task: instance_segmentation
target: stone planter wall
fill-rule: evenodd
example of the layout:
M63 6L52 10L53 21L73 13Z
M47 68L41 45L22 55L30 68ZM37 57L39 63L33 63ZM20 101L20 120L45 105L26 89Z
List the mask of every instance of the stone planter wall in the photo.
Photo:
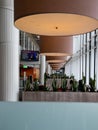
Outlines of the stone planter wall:
M32 92L27 91L23 91L22 94L22 101L35 101L50 102L98 102L98 93L96 92L97 93L93 92L34 92L30 91Z

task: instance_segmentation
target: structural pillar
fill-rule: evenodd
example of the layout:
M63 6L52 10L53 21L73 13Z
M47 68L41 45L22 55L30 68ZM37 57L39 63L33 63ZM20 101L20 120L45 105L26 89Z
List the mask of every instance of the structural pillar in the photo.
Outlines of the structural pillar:
M48 74L51 75L51 70L52 72L50 65L48 63Z
M51 72L52 70L49 64L46 62L46 73L50 75L51 75Z
M46 57L42 55L40 55L40 84L44 85L44 76L46 69Z
M13 7L14 3L14 0L0 0L0 101L16 101L18 100L19 88L19 32L14 26L14 11Z

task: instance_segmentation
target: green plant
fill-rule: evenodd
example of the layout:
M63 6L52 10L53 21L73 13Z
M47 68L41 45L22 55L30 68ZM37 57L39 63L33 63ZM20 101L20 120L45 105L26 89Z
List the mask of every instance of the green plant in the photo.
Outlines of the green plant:
M91 92L94 92L96 89L96 85L95 87L96 80L91 78L90 79L89 83L91 88Z
M38 79L34 79L33 86L33 91L39 91L39 84Z
M25 91L31 91L32 89L30 85L30 81L31 80L27 79L25 89Z
M65 75L67 74L62 75L64 76L64 78L68 77Z
M78 91L85 92L86 92L87 88L86 87L86 77L84 76L83 75L81 80L79 80Z
M49 88L43 85L39 85L39 91L49 91Z
M65 78L61 80L61 85L62 91L66 91L66 88L67 82L66 78Z
M88 91L87 88L88 90L86 83L86 77L84 75L80 81L79 79L78 91L84 92Z
M57 86L57 80L54 78L52 82L52 85L53 91L57 91L58 87Z
M86 82L86 76L83 76L82 78L82 82L85 86Z
M73 79L74 81L74 76L72 75L71 74L70 79Z
M44 91L49 91L49 88L48 87L44 87L43 90Z
M47 76L46 71L44 74L44 86L46 86L46 82L48 77Z
M78 82L75 80L73 80L72 90L74 91L78 91Z

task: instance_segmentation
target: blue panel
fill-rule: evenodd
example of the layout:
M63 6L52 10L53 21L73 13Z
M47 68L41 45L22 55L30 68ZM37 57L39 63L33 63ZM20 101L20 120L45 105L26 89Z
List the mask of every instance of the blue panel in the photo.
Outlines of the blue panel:
M47 103L41 102L34 102L30 103L24 102L14 102L16 103L8 102L1 102L0 105L0 130L98 130L98 122L97 124L98 118L98 104L90 103L65 103L45 102Z

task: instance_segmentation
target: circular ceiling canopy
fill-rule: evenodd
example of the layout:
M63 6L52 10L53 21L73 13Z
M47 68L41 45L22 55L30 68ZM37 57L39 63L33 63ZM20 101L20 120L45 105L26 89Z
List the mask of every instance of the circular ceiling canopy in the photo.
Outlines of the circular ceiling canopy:
M67 56L72 55L73 51L73 37L69 36L71 37L67 36L66 37L62 36L58 36L60 37L56 36L42 36L41 35L39 44L40 48L40 53L41 55L52 56Z
M62 60L49 60L46 62L51 63L64 63L66 61Z
M59 70L61 68L59 67L52 67L53 70Z
M43 35L58 36L73 35L85 33L92 31L98 28L98 0L57 0L41 0L43 1L37 0L14 0L14 14L15 22L15 26L21 30L29 33Z
M62 66L66 63L57 63L51 62L53 63L49 63L49 65L55 65L53 66L60 65Z
M51 64L51 67L57 67L61 68L63 65L58 64L56 65Z
M66 57L58 56L46 56L46 61L50 64L55 63L56 64L65 63L67 58Z

